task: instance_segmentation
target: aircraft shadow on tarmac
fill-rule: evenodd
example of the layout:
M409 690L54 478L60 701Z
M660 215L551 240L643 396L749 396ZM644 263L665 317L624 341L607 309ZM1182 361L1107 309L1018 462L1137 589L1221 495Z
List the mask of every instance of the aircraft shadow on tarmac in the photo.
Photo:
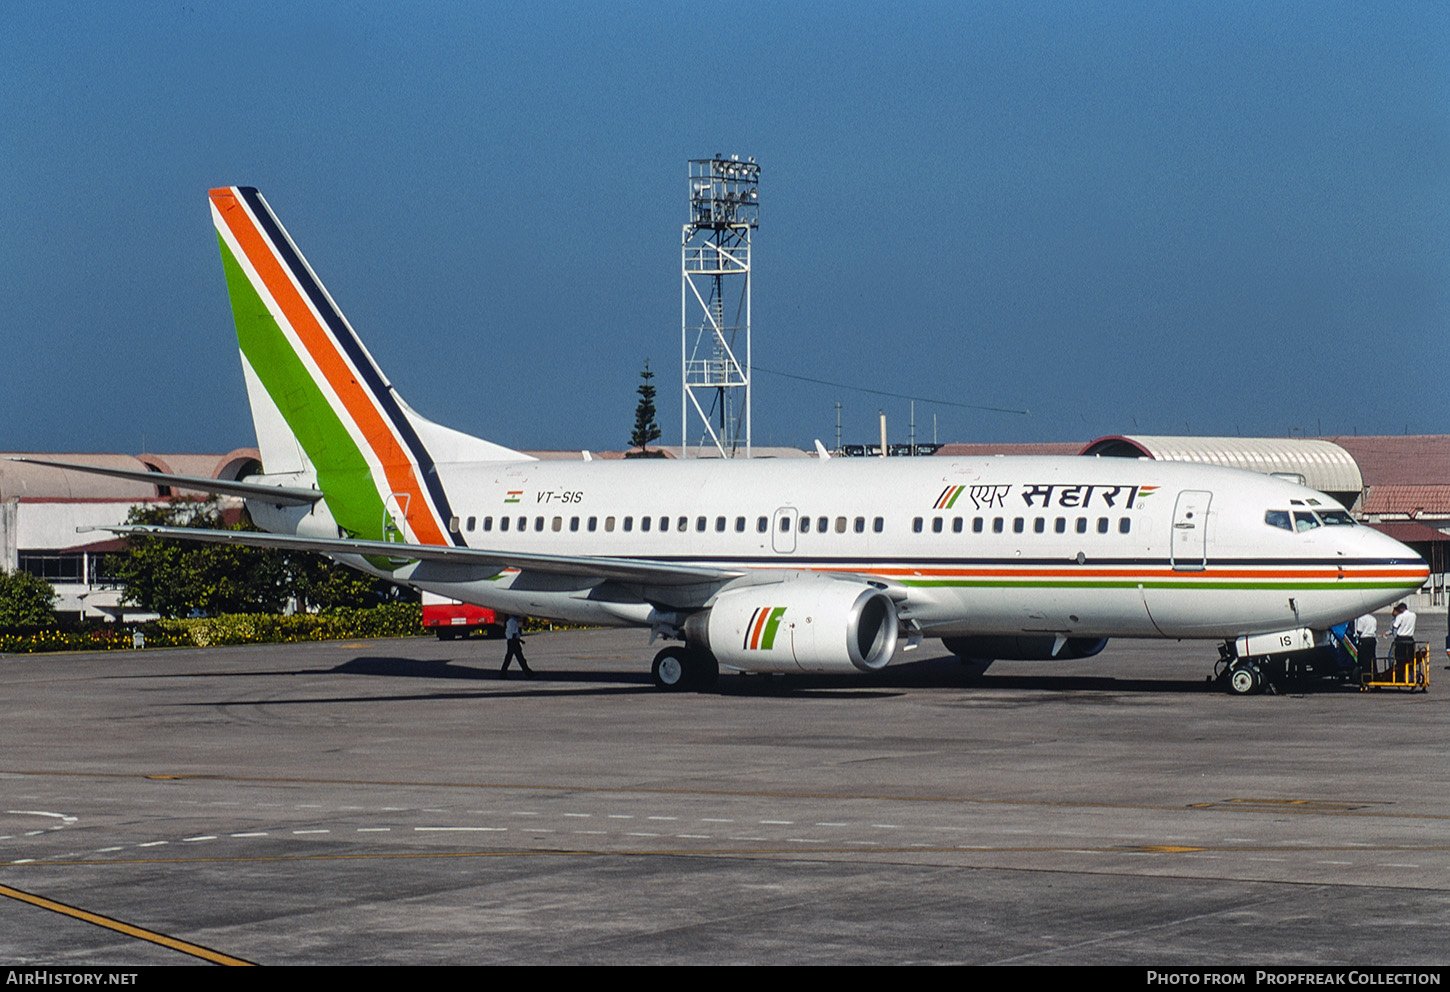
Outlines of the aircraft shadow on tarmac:
M882 695L909 688L965 688L983 692L1008 691L1146 693L1192 694L1223 691L1202 678L1132 678L1056 673L1026 674L991 672L976 674L953 656L947 655L892 665L880 672L836 675L721 675L714 692L732 695L802 695L823 692L838 697L844 689L854 697ZM382 656L358 656L331 669L334 673L410 679L450 679L477 682L498 682L503 680L493 665L456 664L451 660L427 660ZM594 668L540 668L536 662L533 679L527 683L516 669L507 678L521 689L528 684L553 687L566 683L582 686L638 687L654 691L647 670L602 671Z
M1034 664L1028 674L999 668L980 673L964 665L955 656L945 655L894 664L878 672L834 675L756 675L722 674L712 693L735 696L776 696L866 699L899 694L901 690L929 688L994 692L1182 694L1223 693L1222 686L1202 678L1150 678L1054 672ZM199 671L169 674L171 678L225 679L330 674L461 683L456 691L423 693L416 697L469 695L496 696L501 693L492 685L505 681L512 685L511 695L525 695L536 689L575 694L635 692L657 692L645 667L604 670L597 668L535 667L533 679L527 680L514 668L505 680L493 663L475 659L422 659L393 656L358 656L328 668L279 668L231 672ZM1297 682L1276 690L1282 694L1297 695L1358 691L1355 685L1326 679ZM148 673L107 676L122 679L155 677Z

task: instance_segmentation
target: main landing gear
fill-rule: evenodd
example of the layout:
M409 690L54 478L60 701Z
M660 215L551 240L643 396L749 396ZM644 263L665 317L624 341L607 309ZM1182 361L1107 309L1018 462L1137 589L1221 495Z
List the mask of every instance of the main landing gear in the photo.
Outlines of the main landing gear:
M652 677L655 684L661 689L677 691L688 690L704 690L713 687L718 678L719 671L716 659L707 653L673 645L662 650L656 655L652 667Z

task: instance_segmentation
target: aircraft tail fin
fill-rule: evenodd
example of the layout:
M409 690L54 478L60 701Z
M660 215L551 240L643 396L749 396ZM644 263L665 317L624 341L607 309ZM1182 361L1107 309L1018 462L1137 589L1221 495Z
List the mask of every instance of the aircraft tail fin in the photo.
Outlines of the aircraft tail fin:
M529 460L527 455L433 423L412 410L395 391L259 192L251 187L225 187L209 191L264 473L315 479L339 528L354 538L432 544L460 543L448 525L453 515L438 468L453 462Z

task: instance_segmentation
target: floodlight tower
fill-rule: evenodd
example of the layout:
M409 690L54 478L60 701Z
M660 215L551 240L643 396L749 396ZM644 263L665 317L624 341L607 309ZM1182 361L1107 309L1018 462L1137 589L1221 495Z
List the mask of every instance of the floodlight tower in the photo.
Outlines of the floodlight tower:
M751 454L751 234L758 225L758 192L759 168L752 156L742 162L737 154L726 159L718 155L712 159L689 161L689 218L682 232L682 457L690 457L690 423L696 417L703 425L696 448L712 444L723 458Z

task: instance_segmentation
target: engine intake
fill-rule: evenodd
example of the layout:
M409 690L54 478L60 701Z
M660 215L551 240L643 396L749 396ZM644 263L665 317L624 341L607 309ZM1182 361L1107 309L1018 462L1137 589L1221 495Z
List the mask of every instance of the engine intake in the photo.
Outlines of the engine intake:
M865 583L821 576L792 579L779 583L750 586L721 593L710 608L690 616L684 626L689 647L711 652L722 666L750 672L827 673L877 670L888 664L896 649L899 625L895 604L887 594Z

